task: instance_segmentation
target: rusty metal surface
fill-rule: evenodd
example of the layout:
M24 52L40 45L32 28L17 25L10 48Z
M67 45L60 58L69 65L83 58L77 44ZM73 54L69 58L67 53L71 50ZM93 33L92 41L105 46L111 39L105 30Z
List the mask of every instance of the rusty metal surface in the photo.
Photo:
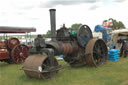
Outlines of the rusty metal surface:
M58 73L59 67L57 60L54 58L53 62L54 60L54 65L51 65L49 60L48 57L49 56L36 55L32 55L30 56L25 60L23 69L26 75L29 77L43 79L49 79L56 75Z
M73 48L71 44L69 43L65 43L64 46L64 54L69 54L73 52Z
M108 53L107 47L105 43L102 39L93 39L89 41L86 47L85 52L85 57L86 55L85 59L86 57L86 63L91 66L96 66L101 65L105 63L106 63L107 59ZM95 48L97 44L98 45L100 46L96 48ZM95 52L96 50L97 52L98 53Z
M41 67L43 63L47 57L48 56L37 55L34 55L30 56L25 60L23 69L24 69L25 74L30 77L38 78L42 78L43 77L39 70L38 69L40 65Z

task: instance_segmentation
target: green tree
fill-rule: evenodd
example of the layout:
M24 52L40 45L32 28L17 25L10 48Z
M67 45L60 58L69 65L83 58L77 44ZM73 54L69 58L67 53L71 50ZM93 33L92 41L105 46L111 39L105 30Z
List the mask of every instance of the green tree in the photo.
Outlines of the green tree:
M43 34L43 37L48 38L52 37L51 36L51 30L48 30L46 34Z
M110 18L107 20L104 20L103 23L108 21L108 20L112 20L112 25L109 26L109 28L112 28L114 30L120 29L124 29L125 28L125 24L124 26L123 22L115 20L116 19Z
M81 23L79 24L75 23L77 24L72 24L70 28L68 28L72 31L73 31L77 32L78 28L82 25Z
M125 28L124 24L120 21L118 22L118 26L120 29Z

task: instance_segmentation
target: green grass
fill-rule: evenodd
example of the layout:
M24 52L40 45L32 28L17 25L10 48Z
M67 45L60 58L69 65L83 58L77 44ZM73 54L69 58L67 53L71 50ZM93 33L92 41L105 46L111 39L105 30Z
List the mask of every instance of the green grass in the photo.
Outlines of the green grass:
M107 64L104 65L97 68L93 67L89 67L87 66L74 68L69 66L66 62L62 61L59 61L60 65L61 63L63 67L55 77L49 80L40 80L32 78L28 78L20 68L24 65L23 64L19 65L12 64L8 64L1 62L0 65L0 85L128 85L128 58L121 58L118 62L114 62L108 61Z

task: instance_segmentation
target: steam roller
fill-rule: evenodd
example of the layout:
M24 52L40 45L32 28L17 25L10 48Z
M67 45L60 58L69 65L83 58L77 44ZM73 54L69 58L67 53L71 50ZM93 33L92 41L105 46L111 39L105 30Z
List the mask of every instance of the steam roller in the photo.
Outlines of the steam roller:
M53 9L50 9L51 28L51 41L45 42L40 42L43 40L39 39L38 42L40 45L40 49L39 47L37 52L37 46L34 47L36 48L31 49L31 53L29 57L25 60L24 64L23 69L25 73L28 77L32 77L42 79L49 79L56 75L61 68L61 65L59 65L57 60L56 60L55 56L64 55L64 61L68 63L70 65L74 67L86 65L93 66L97 67L98 66L105 64L107 60L108 52L106 44L102 39L93 38L92 32L89 26L87 25L81 25L76 33L73 33L63 25L60 29L56 30L55 11L57 10ZM45 43L45 47L44 45Z

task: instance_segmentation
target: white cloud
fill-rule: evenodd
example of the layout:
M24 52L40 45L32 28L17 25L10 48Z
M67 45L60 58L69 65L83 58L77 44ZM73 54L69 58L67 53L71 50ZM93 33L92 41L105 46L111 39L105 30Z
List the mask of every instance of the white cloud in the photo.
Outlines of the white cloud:
M107 0L109 1L103 0L97 0L92 3L91 2L87 2L88 0L85 2L80 4L73 3L71 4L65 5L67 4L58 4L54 5L54 8L56 8L56 14L57 30L64 22L68 27L75 23L80 23L89 25L92 29L93 30L95 25L100 24L102 24L102 21L111 17L119 21L119 20L122 21L128 28L128 23L127 25L128 19L128 15L127 11L128 7L128 0L126 2L126 0L122 2L119 3L119 0ZM47 30L50 30L50 23L49 8L44 8L40 7L41 4L44 5L48 3L48 1L46 0L0 0L0 25L16 26L20 26L25 27L25 26L30 27L36 27L37 29L37 33L43 33L43 34L47 32ZM89 10L92 8L93 8L93 10Z

